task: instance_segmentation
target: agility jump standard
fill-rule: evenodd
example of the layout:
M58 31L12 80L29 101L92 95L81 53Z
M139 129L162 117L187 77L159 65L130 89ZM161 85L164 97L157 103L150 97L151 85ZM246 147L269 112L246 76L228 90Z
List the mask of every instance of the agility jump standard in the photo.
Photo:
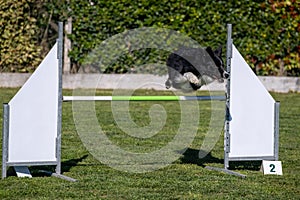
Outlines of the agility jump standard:
M215 170L220 170L232 174L244 177L245 176L229 170L229 161L258 160L278 160L279 132L279 103L275 101L262 84L245 61L233 44L231 36L231 25L228 25L227 42L227 70L230 76L227 82L226 93L226 98L222 96L107 96L62 96L62 51L63 25L59 22L59 38L57 42L40 65L28 80L8 104L3 104L3 124L2 167L2 178L7 177L7 167L13 166L18 174L29 174L27 166L42 165L56 165L56 171L51 175L66 179L70 181L76 181L74 179L61 175L61 133L62 101L154 101L211 100L226 100L226 108L224 142L224 168L218 168L206 167Z
M61 128L62 106L62 66L63 32L63 23L59 22L59 36L57 42L29 79L11 100L8 104L3 104L3 119L2 170L2 178L7 177L7 167L13 166L18 176L23 176L32 177L27 167L28 166L55 165L56 169L52 176L63 178L70 181L75 181L77 180L61 175Z
M265 160L278 160L279 140L279 102L275 101L251 69L233 43L232 34L232 24L227 24L227 53L226 57L227 71L230 75L226 87L226 111L225 122L224 145L224 169L212 168L209 169L220 170L232 174L232 172L228 170L230 161L242 161ZM239 176L245 177L243 174Z

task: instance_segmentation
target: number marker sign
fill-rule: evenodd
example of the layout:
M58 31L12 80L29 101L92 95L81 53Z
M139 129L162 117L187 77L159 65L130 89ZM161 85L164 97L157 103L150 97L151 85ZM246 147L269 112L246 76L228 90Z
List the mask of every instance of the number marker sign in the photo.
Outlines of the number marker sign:
M281 161L267 161L263 160L262 164L263 168L263 171L265 175L268 174L279 175L283 175L282 170L282 166Z

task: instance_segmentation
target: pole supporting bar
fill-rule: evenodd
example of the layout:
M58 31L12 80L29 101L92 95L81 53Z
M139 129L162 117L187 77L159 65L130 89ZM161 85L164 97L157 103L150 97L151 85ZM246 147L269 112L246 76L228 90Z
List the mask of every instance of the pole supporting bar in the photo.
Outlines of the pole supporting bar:
M190 101L194 100L201 101L215 100L224 101L226 100L225 96L63 96L63 101Z

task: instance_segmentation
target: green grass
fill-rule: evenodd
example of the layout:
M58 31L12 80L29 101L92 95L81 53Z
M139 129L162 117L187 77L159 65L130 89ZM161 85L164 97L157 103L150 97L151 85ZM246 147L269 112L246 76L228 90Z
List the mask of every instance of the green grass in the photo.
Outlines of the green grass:
M280 111L280 159L283 165L283 176L274 176L268 175L264 176L255 163L242 163L242 165L233 165L234 170L248 176L244 179L214 171L210 171L204 168L205 165L223 167L223 137L221 136L215 147L206 158L201 160L196 158L209 124L210 110L209 102L199 102L201 123L193 142L183 156L164 168L148 173L130 173L116 170L96 160L87 150L82 143L75 129L71 103L63 103L62 153L62 170L64 175L77 179L79 182L70 182L57 178L45 176L38 171L42 169L53 170L52 166L30 167L34 178L18 178L12 175L5 179L0 181L0 199L243 199L300 199L300 193L300 110L300 94L291 93L287 94L273 93L274 98L281 102ZM103 131L113 143L128 151L139 153L147 153L158 149L164 146L173 139L179 126L180 109L177 102L157 102L164 106L168 116L167 123L159 133L148 139L140 139L129 136L118 128L111 112L111 106L109 102L98 102L96 106L97 116ZM148 110L156 102L133 102L130 106L130 113L134 121L141 126L147 125L150 121ZM0 98L2 103L9 102L18 89L0 89ZM165 95L152 91L141 91L147 95ZM103 95L109 95L111 91L97 91ZM0 127L2 131L2 108L0 109L1 121ZM64 91L65 95L70 95L72 91ZM221 109L219 114L224 114ZM121 107L119 112L123 112Z

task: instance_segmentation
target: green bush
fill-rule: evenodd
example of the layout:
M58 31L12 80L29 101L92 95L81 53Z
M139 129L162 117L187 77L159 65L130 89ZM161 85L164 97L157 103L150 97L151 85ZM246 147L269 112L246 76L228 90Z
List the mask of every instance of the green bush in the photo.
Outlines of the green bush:
M13 72L17 71L26 72L31 71L41 60L40 56L41 48L37 46L36 39L36 33L38 32L38 28L36 25L36 19L31 16L30 3L35 2L32 0L0 0L0 27L1 25L0 34L0 61L1 71L9 71Z
M299 35L300 27L299 20L299 4L295 1L282 1L278 2L268 1L207 1L189 0L181 1L175 0L171 1L167 0L155 1L134 1L122 0L117 2L103 1L90 1L92 4L87 1L73 0L70 5L72 10L71 15L73 19L73 34L69 36L73 42L73 48L70 55L74 64L80 66L85 58L86 54L98 44L104 40L114 35L129 29L133 29L141 27L154 27L167 28L178 31L189 36L197 41L204 46L217 46L221 44L225 47L226 35L226 23L233 23L233 34L234 42L251 65L258 75L300 75L300 62L299 57L300 52ZM134 55L123 55L125 56L112 66L107 66L106 72L118 72L122 73L128 71L134 67L135 62L139 62L141 57ZM167 58L165 52L155 59L149 50L147 56L143 55L145 63L160 60L162 61Z
M0 49L1 53L0 68L14 69L10 66L22 65L22 69L26 69L41 59L52 44L56 34L55 24L60 20L64 20L68 17L72 17L72 34L68 35L72 42L72 48L69 54L72 61L72 71L75 72L82 66L90 52L105 40L124 31L144 27L151 27L166 28L177 31L190 37L203 46L211 46L216 47L222 44L225 48L226 38L226 24L233 23L233 35L234 43L258 75L279 75L300 76L300 3L295 0L257 0L253 1L247 0L243 1L235 0L229 1L221 0L217 1L181 0L163 0L159 1L147 0L130 1L126 0L111 1L101 0L66 0L62 1L56 0L41 0L36 4L25 3L30 1L8 1L0 0L1 25L5 24L5 31L10 23L15 25L9 30L18 29L23 25L14 22L11 14L4 19L2 15L7 12L7 8L13 4L18 7L18 16L35 28L31 35L26 30L22 37L18 34L18 38L25 37L21 41L5 36L0 36ZM164 63L169 52L145 49L140 51L130 51L130 45L123 43L124 54L113 63L107 64L102 71L106 73L113 73L138 72L138 65L147 66L147 63ZM27 55L22 57L26 61L18 62L14 55L15 48L6 49L10 46L18 46L22 46L20 51ZM23 4L29 4L31 9L36 11L29 13L25 12L26 8ZM107 50L106 54L113 54L112 50ZM24 51L25 47L32 51ZM152 71L152 67L145 70ZM30 44L23 41L31 41ZM2 55L7 56L4 60ZM11 2L19 2L15 4Z
M0 72L31 72L36 68L55 42L57 37L57 29L58 31L57 22L59 20L63 20L67 13L65 8L68 6L64 1L58 0L0 0L0 27L1 25L0 34Z

